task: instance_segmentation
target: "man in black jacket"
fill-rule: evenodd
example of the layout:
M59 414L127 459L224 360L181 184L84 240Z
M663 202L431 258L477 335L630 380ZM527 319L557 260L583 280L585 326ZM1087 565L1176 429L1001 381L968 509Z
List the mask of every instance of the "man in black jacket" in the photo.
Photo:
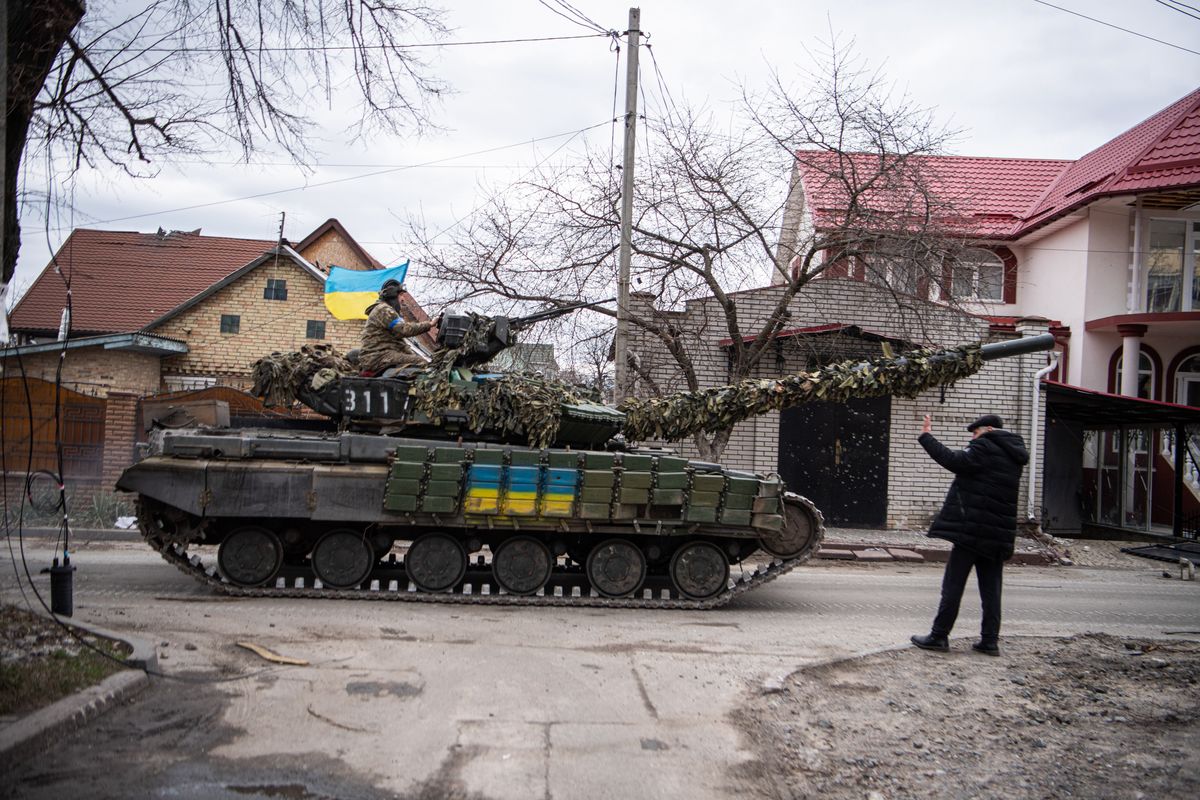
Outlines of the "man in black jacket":
M981 640L972 646L975 651L994 656L999 656L998 640L1001 618L1002 565L1014 552L1017 506L1022 469L1030 457L1021 436L1003 428L1003 421L998 415L986 414L967 426L974 438L962 451L951 451L932 436L931 416L926 415L919 441L932 458L956 475L941 510L931 526L928 536L946 539L953 543L943 578L940 604L929 635L911 636L911 641L920 648L945 652L949 650L948 637L956 620L966 581L971 569L975 568L982 604Z

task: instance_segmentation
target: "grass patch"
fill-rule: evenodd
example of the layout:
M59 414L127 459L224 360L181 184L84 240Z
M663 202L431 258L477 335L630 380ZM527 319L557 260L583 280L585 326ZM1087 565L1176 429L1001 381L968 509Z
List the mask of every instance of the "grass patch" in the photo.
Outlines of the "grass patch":
M51 620L11 605L0 605L0 715L23 714L43 707L70 694L97 683L126 667L91 650ZM85 641L121 661L129 655L129 648L122 643L96 637L84 631L75 629Z

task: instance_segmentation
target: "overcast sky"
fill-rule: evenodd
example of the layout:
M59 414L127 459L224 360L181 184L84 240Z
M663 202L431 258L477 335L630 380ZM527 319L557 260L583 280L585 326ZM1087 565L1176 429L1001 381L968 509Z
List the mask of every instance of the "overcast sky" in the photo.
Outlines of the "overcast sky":
M964 130L952 151L962 155L1056 158L1077 158L1200 85L1200 57L1030 0L801 0L772 2L713 0L642 0L642 23L662 78L672 95L721 110L736 98L739 84L761 85L772 67L795 77L807 62L803 49L835 31L944 122ZM435 113L445 130L419 140L396 138L349 145L335 119L322 129L321 164L309 173L268 154L265 165L235 165L236 154L214 156L213 166L192 161L165 166L153 180L133 180L109 173L83 172L59 191L74 195L73 209L46 225L42 209L26 208L16 286L28 285L73 226L140 231L203 229L204 234L271 239L277 235L281 212L286 212L285 235L296 242L328 217L337 217L378 259L391 266L407 257L401 220L419 212L438 230L472 212L481 182L495 187L517 179L570 137L547 138L600 124L612 117L615 58L606 39L597 39L446 48L429 54L435 69L456 91ZM586 33L533 0L444 0L453 41L560 36ZM1055 5L1192 50L1200 50L1200 21L1154 0L1055 0ZM624 31L630 2L575 0L574 5L602 26ZM642 75L651 108L658 92L654 64L643 55ZM437 279L412 265L409 288L420 298L422 281ZM604 125L586 134L594 145L608 147L612 130ZM419 164L440 159L442 164L361 177L387 167ZM39 169L26 169L26 189L39 190ZM570 139L566 152L583 144L583 135ZM508 145L517 146L480 155L465 154Z

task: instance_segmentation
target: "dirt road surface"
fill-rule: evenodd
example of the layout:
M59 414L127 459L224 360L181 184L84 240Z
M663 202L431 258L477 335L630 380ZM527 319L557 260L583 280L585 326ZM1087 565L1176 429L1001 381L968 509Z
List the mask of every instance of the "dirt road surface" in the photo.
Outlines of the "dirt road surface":
M802 669L734 714L734 718L762 759L744 770L758 797L873 800L877 798L1200 798L1200 643L1150 640L1091 634L1065 638L1018 638L1007 640L1001 659L970 652L967 640L959 640L949 655L904 649Z

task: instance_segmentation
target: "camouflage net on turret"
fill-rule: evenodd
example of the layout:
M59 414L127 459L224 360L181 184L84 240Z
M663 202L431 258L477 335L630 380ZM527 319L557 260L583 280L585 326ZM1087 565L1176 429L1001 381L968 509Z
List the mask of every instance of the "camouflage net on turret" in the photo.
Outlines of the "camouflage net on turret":
M560 427L563 403L597 402L599 398L592 392L535 374L514 373L469 384L453 381L452 374L460 353L475 351L477 342L486 342L489 321L481 316L458 348L445 348L435 352L430 364L413 379L409 390L414 399L414 410L434 424L440 424L446 410L461 410L466 412L470 429L477 433L487 430L514 437L523 437L531 447L545 447L554 441ZM275 352L255 362L252 369L253 393L270 406L290 406L302 396L306 388L317 392L333 380L359 374L343 355L329 345L304 345L299 352Z
M467 386L439 378L437 373L428 373L419 377L413 388L416 409L437 424L445 410L462 410L467 412L469 429L477 433L487 430L524 437L531 447L546 447L555 440L561 421L563 404L584 402L590 399L586 391L536 374L511 374L489 379Z
M316 391L328 383L343 376L357 375L357 371L343 355L330 345L304 345L300 350L287 353L275 352L254 362L252 366L253 394L262 398L266 406L280 406L289 407L297 401L299 392L306 386Z
M842 362L778 379L747 379L732 385L689 392L681 392L655 399L628 398L619 407L627 416L623 431L628 439L677 441L700 432L712 433L759 415L809 402L824 401L843 403L850 399L895 395L911 399L929 389L950 384L974 374L982 367L981 345L974 344L943 350L920 349L894 358Z

